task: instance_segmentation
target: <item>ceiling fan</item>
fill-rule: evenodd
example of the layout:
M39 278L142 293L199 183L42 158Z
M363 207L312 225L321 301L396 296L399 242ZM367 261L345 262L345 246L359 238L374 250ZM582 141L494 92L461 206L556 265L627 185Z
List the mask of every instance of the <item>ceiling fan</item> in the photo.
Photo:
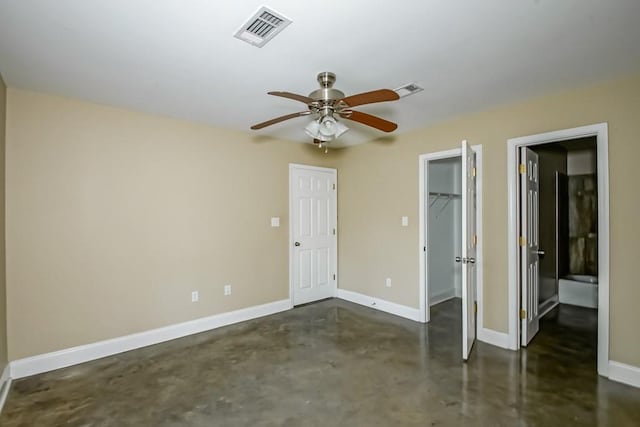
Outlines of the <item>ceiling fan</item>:
M251 129L256 130L297 117L312 115L315 119L305 127L305 132L312 138L314 143L321 147L327 143L338 137L348 130L347 126L337 120L338 117L364 124L385 132L391 132L397 129L397 124L369 114L353 110L352 107L374 103L399 100L399 96L395 91L388 89L381 89L362 93L346 97L342 91L333 88L336 78L335 74L330 72L320 72L317 77L320 88L305 96L289 92L274 91L267 94L286 98L301 102L307 105L307 110L282 116L251 126Z

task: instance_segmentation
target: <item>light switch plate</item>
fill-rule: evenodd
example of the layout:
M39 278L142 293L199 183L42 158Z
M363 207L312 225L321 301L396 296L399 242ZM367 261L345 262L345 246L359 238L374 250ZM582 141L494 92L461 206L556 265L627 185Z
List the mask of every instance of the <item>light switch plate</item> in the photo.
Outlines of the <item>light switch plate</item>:
M271 220L271 227L279 227L280 225L280 218L278 217L272 217Z
M406 216L402 216L401 222L404 227L408 226L408 217Z

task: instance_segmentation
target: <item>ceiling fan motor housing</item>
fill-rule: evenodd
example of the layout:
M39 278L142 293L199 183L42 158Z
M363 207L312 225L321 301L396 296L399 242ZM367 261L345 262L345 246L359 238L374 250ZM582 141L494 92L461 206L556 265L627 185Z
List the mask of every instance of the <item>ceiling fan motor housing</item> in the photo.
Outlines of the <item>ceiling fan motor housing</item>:
M341 91L333 88L336 78L335 74L330 72L320 72L317 77L318 83L320 84L321 88L314 91L309 94L309 97L319 102L323 105L333 105L336 101L345 97L345 94Z

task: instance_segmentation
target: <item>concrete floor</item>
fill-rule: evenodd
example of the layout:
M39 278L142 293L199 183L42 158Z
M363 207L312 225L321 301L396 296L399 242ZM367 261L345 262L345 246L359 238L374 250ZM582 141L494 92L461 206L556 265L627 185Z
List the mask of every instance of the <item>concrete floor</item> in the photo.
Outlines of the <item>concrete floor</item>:
M597 377L596 372L596 311L563 305L543 319L541 331L526 351L512 352L477 342L469 363L461 362L460 301L454 299L432 308L432 323L423 325L338 300L329 300L259 319L14 382L0 420L2 426L391 426L640 426L640 390Z

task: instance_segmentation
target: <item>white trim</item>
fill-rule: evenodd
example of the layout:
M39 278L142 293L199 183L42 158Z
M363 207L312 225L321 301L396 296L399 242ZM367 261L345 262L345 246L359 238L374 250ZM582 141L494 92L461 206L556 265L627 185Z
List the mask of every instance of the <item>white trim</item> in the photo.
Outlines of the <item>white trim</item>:
M299 164L293 163L289 163L288 190L289 233L288 237L289 247L289 292L290 308L293 308L294 304L293 294L294 290L293 275L293 258L294 254L293 227L293 215L292 196L291 173L293 169L301 169L329 173L333 175L335 185L335 189L333 198L334 206L333 219L336 231L334 242L333 255L332 259L334 268L335 279L333 282L333 296L337 297L339 285L338 262L338 236L339 232L338 227L338 199L337 195L338 189L338 173L337 169Z
M11 385L12 380L10 375L11 371L10 364L7 364L4 369L0 378L0 413L1 413L9 393Z
M640 388L640 368L635 366L630 365L614 361L609 361L609 379L635 387Z
M425 165L429 161L457 157L461 157L462 153L461 148L457 148L438 152L419 155L419 244L418 248L419 264L419 322L430 322L430 313L428 301L428 285L426 267L426 253L423 249L426 245L428 229L425 219L425 184L427 176L427 169ZM483 326L483 189L483 176L482 145L474 145L470 147L476 152L476 165L477 173L476 180L477 214L476 231L478 238L475 269L477 276L477 287L476 292L478 308L477 323L477 331L482 330Z
M476 232L477 236L476 259L475 267L477 271L476 282L477 317L476 318L476 330L480 331L484 330L484 319L483 280L484 268L483 245L484 247L483 230L484 226L483 221L483 152L482 145L475 145L470 147L476 152L476 168L477 172L476 179L476 206L477 210L476 217Z
M506 349L509 349L509 335L506 333L504 333L485 328L478 328L477 333L477 339L480 341L499 347Z
M598 373L603 376L608 376L609 362L609 247L609 190L608 127L607 123L591 125L510 139L507 142L508 220L508 320L509 348L515 350L519 349L519 318L518 313L520 294L518 275L518 242L517 184L518 180L517 165L517 151L519 147L562 141L591 136L597 136L597 175L598 197L598 340Z
M147 331L53 352L17 360L11 362L11 377L15 379L70 366L163 342L237 323L281 312L290 309L290 300L281 300L265 304L202 318Z
M419 264L419 281L418 285L419 291L419 310L420 316L419 321L425 323L430 321L430 311L428 307L427 300L428 293L426 275L426 253L425 248L427 239L426 236L427 230L425 220L425 185L427 174L427 169L425 165L427 161L461 156L461 148L419 155L419 181L418 185L419 189L419 244L418 248Z
M336 169L334 168L321 167L317 166L308 165L292 163L289 163L289 170L294 169L300 169L311 170L320 172L324 172L331 173L336 172Z
M337 297L341 299L378 310L402 317L411 320L418 322L420 321L420 313L419 309L414 308L395 303L355 292L342 289L338 289L337 293Z

